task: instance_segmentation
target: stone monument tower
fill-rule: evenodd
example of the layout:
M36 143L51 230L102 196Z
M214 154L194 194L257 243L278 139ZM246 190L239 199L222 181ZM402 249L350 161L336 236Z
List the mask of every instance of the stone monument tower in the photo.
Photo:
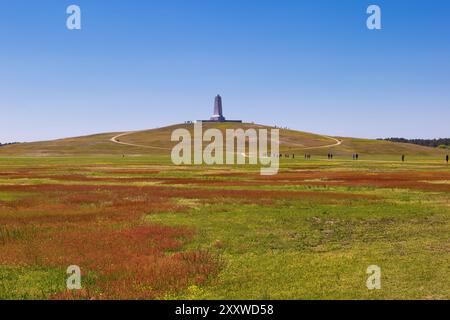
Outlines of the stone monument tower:
M212 122L229 122L242 123L242 120L226 120L223 114L222 99L220 95L215 96L214 107L214 112L212 116L209 120L198 120L195 122L207 122L205 123Z
M220 95L217 95L215 98L214 109L214 113L212 117L209 119L212 121L224 122L225 121L225 117L223 116L222 103L222 99Z

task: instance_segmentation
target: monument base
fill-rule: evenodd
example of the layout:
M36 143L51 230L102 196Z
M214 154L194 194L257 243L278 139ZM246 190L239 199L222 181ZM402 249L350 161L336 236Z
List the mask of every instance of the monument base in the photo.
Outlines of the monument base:
M196 122L213 123L241 123L244 121L240 120L219 120L221 121L217 120L197 120L194 122L198 123Z

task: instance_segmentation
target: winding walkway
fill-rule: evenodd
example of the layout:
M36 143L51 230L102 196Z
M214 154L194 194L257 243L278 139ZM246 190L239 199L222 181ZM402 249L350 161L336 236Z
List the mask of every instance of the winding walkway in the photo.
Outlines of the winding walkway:
M118 144L136 147L152 149L167 150L173 150L170 148L158 147L154 146L150 146L135 144L123 142L117 139L131 134L137 133L142 131L132 131L130 132L125 132L111 138L110 141Z
M170 148L168 148L152 146L142 145L124 142L123 142L117 139L123 137L136 133L142 132L144 131L130 131L132 132L128 132L122 133L111 138L110 141L118 144L136 147L151 149L168 150L173 150ZM318 135L322 137L333 140L335 143L327 145L321 146L305 147L301 147L302 150L320 149L325 148L329 148L341 145L343 141L333 137L322 135Z

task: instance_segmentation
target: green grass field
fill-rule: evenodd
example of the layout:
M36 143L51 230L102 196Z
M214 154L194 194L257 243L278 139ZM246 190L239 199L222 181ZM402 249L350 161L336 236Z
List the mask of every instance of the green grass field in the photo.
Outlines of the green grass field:
M344 143L331 150L336 155L334 160L326 160L328 149L313 149L313 160L304 160L297 143L327 144L326 137L297 133L285 133L283 149L300 155L294 159L282 158L279 175L261 177L257 166L174 166L165 153L114 144L109 140L115 133L47 143L25 144L0 148L0 299L450 299L450 166L444 162L442 150L378 141L342 138ZM163 146L168 129L156 133L145 132L125 137L120 141ZM82 271L82 290L74 292L65 290L68 265L79 265ZM378 265L381 269L381 290L368 290L366 286L368 265ZM361 161L351 161L353 151L361 154ZM406 163L398 161L401 153L407 153ZM147 141L145 135L153 136L154 141Z

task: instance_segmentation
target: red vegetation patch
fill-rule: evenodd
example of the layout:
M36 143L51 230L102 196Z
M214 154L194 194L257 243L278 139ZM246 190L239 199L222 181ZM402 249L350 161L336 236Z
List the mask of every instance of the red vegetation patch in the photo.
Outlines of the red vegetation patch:
M282 172L273 176L263 176L256 174L249 174L243 173L239 176L242 181L233 182L217 180L208 180L205 184L224 185L255 186L258 185L291 185L344 186L353 186L358 187L363 186L367 186L387 188L394 188L417 189L427 191L433 191L450 192L450 186L447 184L431 183L429 182L444 180L450 180L450 171L407 171L385 172L349 171L344 171L340 172L334 171L291 171L289 172ZM187 184L204 183L200 179L196 181L189 179L178 181Z
M312 185L358 186L369 186L387 188L396 188L415 189L431 191L435 191L450 192L450 186L443 184L436 184L425 182L427 181L450 180L450 171L412 171L390 172L326 172L303 172L295 174L291 173L278 175L269 179L271 181L279 181L285 183L299 184L303 182ZM324 181L306 181L309 180L317 180L321 179Z
M181 250L183 243L192 236L192 231L184 228L175 228L156 225L131 227L119 230L112 230L106 227L92 226L70 228L66 226L60 231L53 229L25 241L8 242L2 246L1 264L37 264L43 266L66 267L70 265L78 265L86 273L92 273L98 279L95 290L90 289L87 298L104 299L122 299L126 298L149 299L156 298L170 291L182 289L192 282L198 283L206 281L208 277L217 271L218 265L212 255L199 251L180 252L172 254L165 254L167 250ZM54 298L69 298L65 293Z
M145 175L154 174L158 174L161 172L158 170L153 170L147 169L149 170L139 169L112 169L108 170L101 170L102 173L119 174L128 174Z
M274 200L293 199L300 199L307 198L336 200L341 199L375 199L376 197L372 196L346 193L330 192L298 191L266 190L244 190L223 189L219 190L215 189L191 188L176 188L157 186L145 186L135 187L131 186L73 185L22 185L18 186L0 186L0 191L54 192L93 192L108 191L114 194L120 193L120 197L111 199L111 200L120 199L114 206L116 208L125 202L128 208L130 203L123 200L133 198L137 200L133 203L139 203L139 200L149 200L146 205L152 205L153 198L158 200L174 198L203 199L225 198L242 199L270 199ZM69 202L74 202L73 196L69 196ZM239 181L234 184L240 186ZM84 194L88 199L91 196Z
M1 191L21 191L32 190L36 194L23 200L0 202L0 265L27 265L43 267L58 267L64 270L70 265L79 265L83 273L95 277L95 287L88 286L77 297L67 292L54 295L55 299L87 298L92 299L148 299L159 298L170 292L182 289L192 283L200 284L218 272L219 265L215 257L209 253L197 250L191 251L184 251L183 247L193 235L192 229L142 224L142 216L153 212L182 211L184 207L174 204L169 193L162 194L140 188L113 186L43 185L0 186Z
M205 186L209 185L214 186L259 186L266 185L270 186L289 185L316 185L345 186L368 186L388 188L400 188L450 192L450 186L447 184L430 183L426 181L450 180L450 171L408 171L386 172L346 171L341 172L329 171L294 171L282 172L274 176L261 176L258 174L254 174L234 172L217 174L206 175L213 178L217 176L217 179L191 178L161 177L93 177L80 174L45 174L42 169L32 175L29 170L22 169L14 172L6 172L2 174L6 178L31 178L50 179L64 181L91 182L95 182L99 184L103 182L124 183L129 182L154 182L166 185L192 185ZM159 173L159 171L145 170L121 170L108 170L104 172L131 174L148 174ZM235 180L223 178L236 178Z

